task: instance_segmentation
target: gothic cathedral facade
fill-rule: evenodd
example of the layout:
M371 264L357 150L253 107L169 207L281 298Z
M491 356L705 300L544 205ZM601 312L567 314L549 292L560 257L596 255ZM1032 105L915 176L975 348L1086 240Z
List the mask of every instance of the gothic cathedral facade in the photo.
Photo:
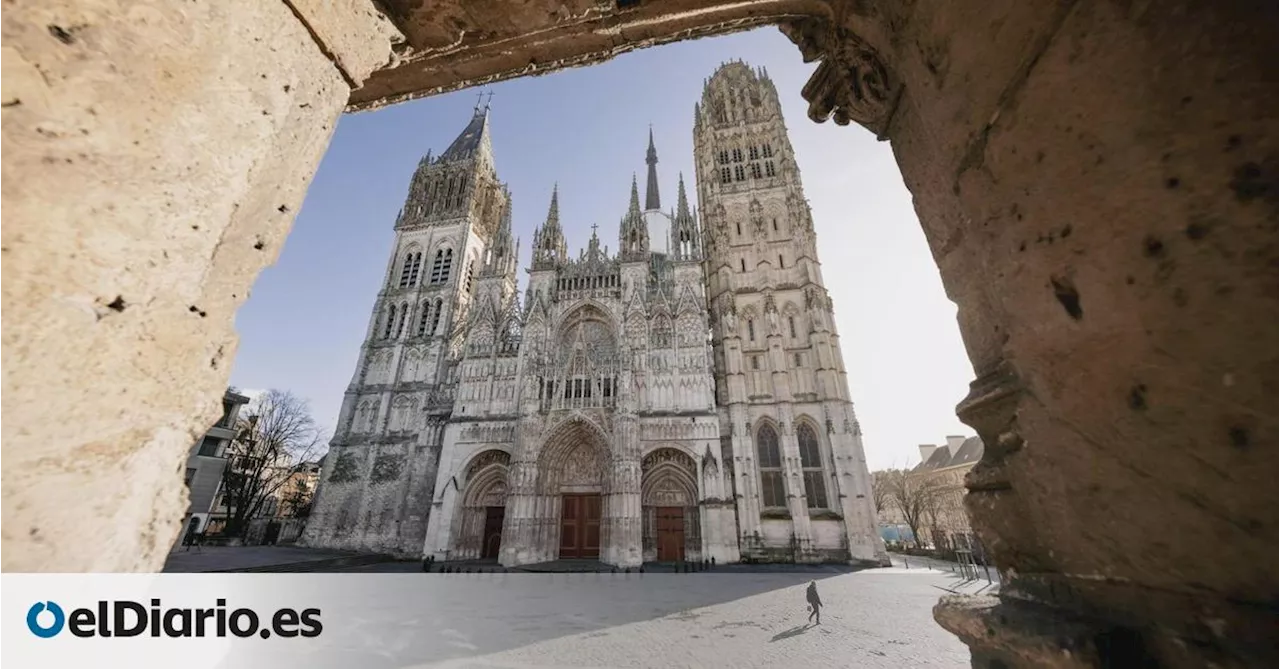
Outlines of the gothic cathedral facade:
M812 222L774 85L765 72L737 62L724 65L709 79L694 115L697 215L680 178L674 209L661 210L656 148L650 135L643 207L635 177L613 254L594 232L577 256L569 254L554 188L546 220L535 230L524 296L517 289L518 241L513 237L510 193L497 177L484 107L444 153L421 161L396 224L395 246L339 420L303 540L307 545L453 560L493 559L506 566L585 558L628 568L655 561L885 562L860 435L853 411L829 297L823 285Z

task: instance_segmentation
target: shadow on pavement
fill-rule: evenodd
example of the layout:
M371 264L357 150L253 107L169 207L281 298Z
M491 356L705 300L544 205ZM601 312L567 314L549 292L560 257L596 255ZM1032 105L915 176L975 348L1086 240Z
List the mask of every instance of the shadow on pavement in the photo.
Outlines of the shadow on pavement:
M771 643L797 636L805 633L814 625L808 624L807 624L797 626L773 636L770 640Z
M364 669L387 669L479 657L575 634L598 632L617 626L667 617L693 621L701 615L694 610L776 590L794 588L795 609L803 611L806 584L815 578L835 576L841 572L816 573L806 568L792 572L671 574L557 573L406 574L280 575L278 585L290 591L325 591L325 599L335 602L327 610L324 636L280 650L279 661L319 669L357 665ZM271 645L237 644L221 667L269 666L276 648ZM803 627L789 633L803 634Z

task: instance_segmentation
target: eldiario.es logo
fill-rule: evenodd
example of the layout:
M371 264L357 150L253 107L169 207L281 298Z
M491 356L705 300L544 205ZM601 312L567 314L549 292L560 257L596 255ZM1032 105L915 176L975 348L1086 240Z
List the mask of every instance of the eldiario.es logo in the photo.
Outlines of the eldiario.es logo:
M258 613L251 609L239 608L230 611L226 610L226 600L219 598L214 608L163 608L159 599L151 599L149 608L138 602L125 600L98 601L95 608L76 608L67 613L55 602L37 602L28 609L26 623L31 632L39 638L52 638L66 629L75 637L137 637L148 633L152 637L186 638L225 637L229 634L236 637L313 637L319 636L323 629L319 609L310 608L299 611L291 608L282 608L272 613L267 626L261 625Z

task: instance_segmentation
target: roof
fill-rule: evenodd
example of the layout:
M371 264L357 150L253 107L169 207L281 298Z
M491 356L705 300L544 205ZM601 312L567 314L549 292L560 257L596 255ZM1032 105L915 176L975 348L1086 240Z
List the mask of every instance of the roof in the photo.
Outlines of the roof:
M980 437L974 436L966 439L953 454L949 445L942 445L937 447L929 458L914 468L913 472L935 471L963 465L975 463L982 457L984 450L984 443Z
M471 120L461 133L438 159L442 161L456 160L468 158L480 148L487 136L487 129L488 107L477 108Z

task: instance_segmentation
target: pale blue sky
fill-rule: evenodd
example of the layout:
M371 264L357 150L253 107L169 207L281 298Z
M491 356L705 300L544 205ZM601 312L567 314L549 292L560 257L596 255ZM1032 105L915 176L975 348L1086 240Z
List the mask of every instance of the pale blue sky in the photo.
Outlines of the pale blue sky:
M673 206L678 172L683 172L692 196L692 117L704 82L723 61L739 59L766 68L778 89L816 226L824 276L834 304L851 389L871 469L918 462L917 443L943 443L947 434L973 434L955 418L954 406L966 395L973 372L959 337L954 305L947 299L889 146L859 127L811 123L799 92L815 66L802 64L798 51L773 27L732 36L681 43L628 54L601 65L511 81L482 89L493 94L490 122L498 172L513 193L515 233L522 238L521 279L534 229L545 217L553 183L559 182L561 218L571 250L585 246L592 223L598 223L603 242L616 249L618 221L626 210L632 173L643 174L649 124L655 135L664 208ZM351 377L392 245L394 220L421 155L444 150L468 122L479 91L470 90L342 118L278 262L263 272L236 321L241 339L231 382L245 389L285 388L309 400L319 422L331 430Z

